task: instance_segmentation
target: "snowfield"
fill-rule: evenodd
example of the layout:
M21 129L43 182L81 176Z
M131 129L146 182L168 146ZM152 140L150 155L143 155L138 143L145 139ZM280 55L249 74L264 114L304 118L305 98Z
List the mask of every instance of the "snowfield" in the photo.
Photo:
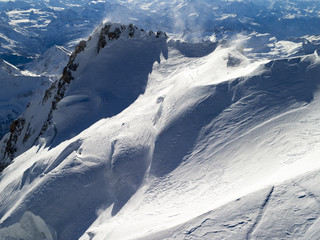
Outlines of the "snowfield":
M29 239L189 239L317 239L320 230L319 219L320 194L317 184L319 178L320 134L319 130L320 94L319 90L320 62L318 51L298 55L295 50L292 56L268 60L266 55L261 59L247 57L244 50L245 40L238 44L204 42L189 43L171 39L161 32L147 32L131 25L105 23L96 30L88 41L80 43L71 57L61 79L53 84L42 99L33 102L21 116L13 129L0 143L2 158L7 161L14 157L13 163L4 170L0 177L0 238Z

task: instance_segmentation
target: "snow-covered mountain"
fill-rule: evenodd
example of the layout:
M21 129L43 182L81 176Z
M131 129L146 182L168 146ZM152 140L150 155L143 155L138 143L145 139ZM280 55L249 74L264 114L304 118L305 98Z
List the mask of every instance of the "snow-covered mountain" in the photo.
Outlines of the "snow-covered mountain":
M21 70L9 63L3 60L0 60L0 84L1 88L0 93L0 138L10 131L10 126L13 120L17 119L24 110L30 101L35 101L35 99L42 96L50 84L61 77L63 70L69 59L70 53L62 47L58 46L54 46L48 50L38 59L26 65L24 71Z
M4 60L0 60L0 74L1 79L8 78L6 77L13 76L20 76L21 74L20 70L16 67L13 65L9 63Z
M92 31L105 17L109 12L118 11L127 12L126 7L118 4L112 4L107 1L90 1L86 0L76 1L64 1L54 0L46 1L25 0L19 1L0 2L0 8L1 12L0 17L0 58L4 59L13 64L23 64L35 59L49 48L55 45L63 46L66 48L73 48L82 39L87 37Z
M30 100L38 94L42 94L41 89L44 90L49 86L49 82L47 78L34 75L24 71L22 71L9 63L1 59L0 64L0 139L9 131L9 127L13 120L17 118L25 109Z
M61 46L54 45L54 46L50 48L45 52L37 59L25 65L25 69L37 75L40 75L49 77L55 80L61 77L63 70L67 63L71 54L68 50Z
M54 83L38 101L34 101L12 126L11 132L1 140L1 158L7 163L14 157L13 163L4 170L0 177L0 238L49 239L174 239L313 239L319 231L319 195L316 183L319 178L319 83L320 65L319 50L314 50L318 39L309 37L309 42L298 43L291 49L286 41L268 46L271 51L259 58L258 47L251 51L253 58L249 58L247 48L252 38L242 38L233 42L228 41L191 43L170 39L162 32L149 32L130 25L104 23L87 40L79 43L63 71L62 78ZM272 51L282 54L286 57L268 60ZM274 41L264 36L255 33L254 37L264 37L269 41Z
M103 19L114 22L121 22L126 24L133 23L145 29L161 30L189 41L200 41L205 37L211 37L218 40L226 38L234 38L235 34L241 33L248 35L252 33L267 34L279 41L310 35L320 35L319 27L320 21L319 15L320 9L318 1L276 0L243 0L239 1L217 0L192 0L158 1L146 0L142 1L104 0L94 1L90 0L72 1L66 1L52 0L48 1L36 0L24 0L20 1L0 2L1 13L0 18L0 57L14 64L23 64L34 59L54 45L62 46L70 50L81 40L85 39L92 33L92 29L101 23Z
M320 234L320 193L317 184L320 178L320 121L320 61L319 2L310 0L177 0L173 1L131 0L94 1L90 0L26 0L20 1L0 2L0 29L1 57L11 61L0 60L0 136L4 135L0 142L0 239L40 240L160 239L318 239ZM21 69L8 62L23 63L34 58ZM76 46L72 54L67 50Z
M6 144L1 146L1 158L6 160L18 155L31 147L41 134L47 133L46 141L48 145L57 144L79 133L101 118L110 117L120 112L131 104L144 90L149 74L152 70L152 66L155 61L160 59L160 55L166 39L161 32L156 33L143 31L132 25L108 25L96 32L89 38L88 43L92 43L90 47L86 47L87 42L82 41L71 56L60 80L55 82L46 92L44 98L29 106L27 110L18 120L23 126L19 125L11 131L12 135L20 135L16 137L9 136L3 140ZM127 64L123 67L128 71L123 71L120 64L125 61ZM72 88L73 84L67 88L71 82L75 82L75 88ZM131 61L127 61L128 56L132 57ZM111 49L104 55L105 49ZM127 41L135 43L127 45ZM85 55L81 52L86 48ZM103 40L106 35L108 40ZM78 81L73 81L74 77Z
M281 41L289 37L298 37L309 34L312 35L320 34L318 27L320 19L319 16L320 7L318 1L277 0L237 0L233 1L225 0L217 0L213 1L207 0L196 0L156 1L145 0L141 1L129 1L113 0L113 2L125 4L129 9L143 13L151 18L149 21L142 21L138 18L134 23L138 24L142 23L143 27L160 29L170 33L176 33L189 40L200 40L205 36L210 36L214 34L216 38L222 38L228 36L232 36L236 33L241 32L250 32L269 33ZM111 21L113 16L107 16ZM120 21L115 16L115 21Z

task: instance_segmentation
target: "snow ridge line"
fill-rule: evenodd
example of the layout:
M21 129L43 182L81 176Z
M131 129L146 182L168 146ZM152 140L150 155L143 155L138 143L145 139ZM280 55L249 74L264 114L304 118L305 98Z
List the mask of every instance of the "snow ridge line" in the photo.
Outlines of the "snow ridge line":
M251 227L247 233L246 240L248 240L252 239L252 236L254 232L257 228L263 217L264 213L265 213L271 197L274 191L274 187L273 185L269 193L266 197L266 198L261 206L260 211L256 219Z

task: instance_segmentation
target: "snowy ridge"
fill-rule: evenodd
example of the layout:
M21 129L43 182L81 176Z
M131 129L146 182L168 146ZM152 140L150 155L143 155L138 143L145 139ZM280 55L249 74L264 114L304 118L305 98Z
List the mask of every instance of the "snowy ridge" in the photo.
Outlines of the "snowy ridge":
M17 76L21 75L21 73L19 69L13 65L2 59L0 59L0 78L5 78L11 75L12 76Z
M49 128L48 137L43 138L50 143L56 137L57 129L61 128L63 133L73 135L83 130L91 124L103 117L108 117L117 113L123 109L142 93L145 87L146 76L141 76L138 71L132 77L129 70L136 71L144 63L148 64L150 69L145 69L150 72L153 62L159 60L161 51L166 39L165 33L160 32L156 33L143 31L133 25L107 24L102 26L92 35L88 41L82 41L76 48L63 72L61 79L57 81L46 91L45 95L41 101L35 101L19 119L23 126L18 125L19 130L12 129L11 134L1 141L4 143L0 148L1 158L5 161L12 159L31 147L38 139ZM140 57L131 56L133 61L127 63L128 71L126 76L121 73L113 73L114 68L104 68L109 64L119 64L119 61L132 52L140 51L144 52L153 51L148 58L143 59ZM75 95L71 87L69 96L59 103L64 96L69 84L76 78L77 80L75 86L76 88ZM106 47L111 49L110 52L102 53L102 49ZM67 116L62 109L66 108L69 113ZM81 73L82 69L86 69L86 74ZM109 47L109 44L116 44L116 46ZM79 121L79 117L83 118L83 122ZM53 115L53 110L57 110L55 115ZM112 83L122 81L117 83L117 86ZM84 88L80 85L86 84ZM68 123L73 126L69 128ZM118 53L117 47L121 51ZM96 109L91 107L96 105ZM61 137L65 139L67 135ZM100 70L97 66L101 66ZM71 104L72 108L68 108ZM70 114L73 110L74 114ZM129 46L126 46L128 41ZM74 123L77 122L78 126Z
M48 49L39 59L35 60L30 63L26 64L24 68L25 69L37 75L42 75L50 77L54 80L58 79L60 78L63 71L63 69L66 65L68 61L71 54L68 50L61 46L54 45L54 46Z
M317 117L311 113L317 112L318 99L308 108L304 107L306 103L313 100L314 86L318 84L319 62L313 55L307 57L274 61L265 65L265 71L229 82L220 83L212 89L209 85L200 91L205 99L193 106L188 105L183 114L177 113L173 119L165 124L165 128L161 130L157 134L150 167L147 176L148 181L133 197L116 216L110 215L109 208L101 215L83 239L94 236L98 239L135 239L151 232L156 232L185 221L192 216L213 209L219 205L237 198L265 186L319 167L317 160L319 141L310 137L313 146L304 151L304 147L298 149L295 143L302 141L304 130L296 134L298 118L305 127L314 129ZM193 93L197 88L177 102L181 104L190 101L190 96L201 96ZM293 71L298 75L289 79L286 76ZM162 235L155 234L150 239L162 239ZM207 88L210 97L204 97L203 92ZM204 238L209 240L214 236L222 236L217 233ZM118 169L122 167L124 173L126 168L119 163ZM303 146L311 146L305 139ZM125 152L118 139L116 143ZM164 107L160 112L166 116ZM172 111L176 112L180 108L175 107ZM310 78L300 78L305 74ZM300 86L304 89L300 96ZM279 132L277 136L273 139L275 132ZM274 234L283 234L281 230ZM163 103L170 101L167 97ZM221 104L223 109L218 109ZM119 158L117 153L114 158ZM269 234L265 229L264 234ZM290 140L286 141L289 136Z
M318 161L320 140L318 115L319 111L319 86L320 63L318 53L269 61L253 62L242 54L237 47L224 47L206 43L190 44L167 39L165 34L142 31L134 26L106 23L93 33L88 41L79 43L71 57L61 79L51 86L41 101L31 104L10 135L2 140L1 148L6 150L9 138L15 151L12 156L6 152L6 158L17 156L11 165L2 172L0 184L0 228L9 228L18 222L27 210L40 217L46 226L57 234L57 239L155 239L170 238L177 235L182 238L224 236L225 226L215 225L210 214L216 211L228 216L228 209L236 209L243 203L235 223L225 219L227 227L234 229L247 229L240 234L247 237L263 236L267 231L260 222L272 223L272 213L268 207L278 202L273 199L288 200L282 189L289 188L312 206L303 210L297 215L301 225L298 231L287 229L293 238L307 233L314 234L318 228L308 228L317 219L303 220L303 216L317 207L313 197L315 189L311 189L309 195L295 191L295 185L284 181L312 171L317 171L320 166ZM242 213L250 213L249 209L254 209L248 219L241 219ZM282 238L283 230L273 232L275 238ZM201 49L202 55L194 56L195 48ZM304 179L313 179L308 173ZM257 195L247 195L257 191Z
M318 185L320 174L320 88L320 30L319 3L315 0L129 0L65 0L24 0L18 1L0 2L0 56L6 60L0 62L0 139L0 187L0 239L21 240L89 240L236 239L317 239L320 234L320 193ZM147 29L156 29L160 32L146 31L134 25ZM67 50L76 46L72 54ZM18 63L18 68L10 63Z

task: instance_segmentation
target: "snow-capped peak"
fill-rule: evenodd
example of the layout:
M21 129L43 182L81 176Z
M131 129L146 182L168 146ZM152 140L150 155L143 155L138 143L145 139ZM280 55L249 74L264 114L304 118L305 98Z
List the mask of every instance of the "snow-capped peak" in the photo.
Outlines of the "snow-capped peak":
M38 11L35 3L55 4L62 14L63 1L32 1L33 9L19 1L19 9L1 13L0 18L9 16L10 24L26 34L30 25L20 19L27 15L29 24L47 24L48 47L56 40L78 42L80 30L86 27L87 18L77 18L77 12L97 16L107 2L122 3L137 14L130 15L122 8L110 9L114 14L121 13L128 20L146 22L144 26L157 25L172 34L181 32L183 39L199 40L192 43L172 39L168 42L164 32L147 32L132 25L105 23L96 29L87 41L81 41L63 67L61 78L56 80L39 99L33 99L25 112L11 123L9 132L0 142L0 239L97 240L162 239L317 239L320 234L319 208L320 154L320 81L320 37L307 35L319 33L319 4L314 0L174 0L134 0L64 1L77 9L57 18L54 14L45 21L46 12ZM65 57L65 50L55 46L45 54L39 73L36 77L15 76L13 67L4 62L5 67L0 69L10 76L1 82L0 95L8 109L7 103L16 103L42 84L40 75L46 75L59 58L58 53ZM0 35L6 48L15 44L10 39L20 39ZM55 22L68 23L61 31L67 38L50 29L60 29ZM92 7L89 13L81 10L83 2ZM203 36L209 36L217 42L201 41ZM35 42L41 53L46 47ZM33 39L41 39L41 28ZM49 58L48 68L43 68Z
M87 41L81 41L76 47L63 71L61 78L57 81L46 91L42 101L33 103L19 119L18 129L12 128L11 134L7 139L3 139L4 144L1 145L2 159L12 159L32 146L41 136L46 145L54 144L67 139L79 133L101 118L110 117L120 112L132 103L145 90L148 75L152 70L153 62L160 61L161 55L166 55L166 34L161 32L147 32L131 24L127 25L105 23L98 28Z

